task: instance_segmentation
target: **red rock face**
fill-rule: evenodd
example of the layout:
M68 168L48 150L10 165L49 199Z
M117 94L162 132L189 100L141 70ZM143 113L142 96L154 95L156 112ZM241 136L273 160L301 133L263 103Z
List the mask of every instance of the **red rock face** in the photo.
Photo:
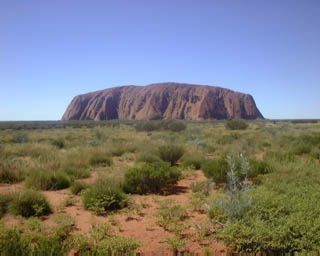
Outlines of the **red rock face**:
M62 120L106 120L115 119L138 120L169 119L201 120L210 119L251 119L264 118L257 108L253 97L250 95L232 91L228 89L212 86L197 85L173 83L159 83L145 86L125 86L106 89L77 96L72 100L62 118Z

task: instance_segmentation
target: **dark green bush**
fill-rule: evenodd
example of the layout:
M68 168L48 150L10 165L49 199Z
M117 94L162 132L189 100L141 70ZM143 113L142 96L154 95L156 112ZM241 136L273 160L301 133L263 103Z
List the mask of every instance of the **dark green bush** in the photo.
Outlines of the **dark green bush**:
M202 166L203 171L208 178L212 178L214 182L219 183L225 183L227 180L228 164L226 160L224 159L217 159L213 160L208 160L203 163Z
M160 123L153 121L142 121L144 122L140 122L135 125L135 127L136 131L140 131L143 132L141 131L149 132L157 130L161 129L160 128Z
M145 163L131 168L127 171L125 175L125 179L124 188L126 192L131 193L143 194L150 193L161 193L164 189L168 189L176 183L180 177L182 173L177 169L172 167L171 168L169 164L161 162L155 163Z
M53 172L47 171L49 172L41 171L32 171L26 179L26 187L38 190L58 190L66 188L70 187L71 181L68 175L62 172Z
M77 195L82 191L86 189L89 186L84 183L79 181L74 181L76 182L73 182L70 188L71 193L75 195Z
M123 191L121 185L118 181L113 178L114 179L110 178L106 179L100 180L97 183L91 186L83 192L82 196L84 205L86 209L96 212L98 214L103 214L108 211L118 210L124 208L127 204L127 197Z
M163 121L163 126L165 130L169 130L175 132L179 132L185 130L187 126L186 125L183 121L171 120L167 121Z
M113 162L111 157L107 156L99 155L93 155L90 159L90 165L93 166L111 166ZM121 156L123 153L124 152L119 153Z
M65 142L63 138L55 138L57 139L53 139L51 143L53 143L51 144L55 146L60 149L61 149L65 147Z
M159 147L158 152L159 156L163 161L168 162L169 162L172 166L176 164L178 160L182 157L184 153L184 149L183 147L178 145L169 144L167 145L163 145Z
M248 124L243 120L228 120L225 125L226 128L230 130L244 130L248 128Z
M26 190L27 191L18 192L14 194L12 200L9 205L9 210L15 215L20 215L24 217L39 216L46 215L50 213L51 213L51 208L46 198L40 193L39 192Z

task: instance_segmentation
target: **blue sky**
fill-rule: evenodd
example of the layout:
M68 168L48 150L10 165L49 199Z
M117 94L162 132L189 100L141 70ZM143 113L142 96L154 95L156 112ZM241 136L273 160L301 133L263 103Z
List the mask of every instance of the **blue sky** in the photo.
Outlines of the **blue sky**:
M170 81L217 85L253 95L259 108L266 118L320 118L320 0L314 0L180 0L45 0L0 0L0 120L59 120L72 97L78 94L119 85L132 84L142 85L157 82Z

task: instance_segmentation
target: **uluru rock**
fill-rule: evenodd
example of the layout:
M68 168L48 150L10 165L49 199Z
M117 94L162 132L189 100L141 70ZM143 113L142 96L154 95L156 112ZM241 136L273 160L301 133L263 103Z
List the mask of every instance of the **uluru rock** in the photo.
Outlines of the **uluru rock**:
M73 98L61 120L107 120L114 119L137 120L172 119L199 120L212 119L254 119L263 118L255 103L254 99L251 95L237 92L224 88L213 86L176 83L158 83L145 86L126 86L116 87L80 95Z

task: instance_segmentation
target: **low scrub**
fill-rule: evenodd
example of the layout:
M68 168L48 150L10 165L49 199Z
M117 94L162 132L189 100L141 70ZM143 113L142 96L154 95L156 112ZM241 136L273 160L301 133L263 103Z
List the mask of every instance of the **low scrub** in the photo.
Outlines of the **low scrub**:
M265 161L255 160L248 160L248 169L246 173L243 173L242 168L242 164L241 157L235 155L234 164L235 172L241 180L248 178L254 178L260 175L266 174L271 172L274 170L269 163ZM223 158L219 159L213 160L208 160L204 162L202 167L205 174L208 178L212 178L214 182L219 183L226 183L228 178L227 172L228 174L229 167L227 159Z
M127 171L125 175L125 179L124 188L126 192L131 193L141 194L154 193L162 193L166 189L172 187L179 179L182 173L176 168L172 167L167 163L158 162L156 163L144 163L131 168Z
M17 164L17 161L4 160L0 160L0 182L3 183L16 183L22 181L24 178L25 174L22 169L23 168L21 165Z
M168 145L163 145L159 147L158 152L159 156L163 161L168 162L172 165L171 166L175 165L179 159L183 156L184 152L184 148L183 147L179 145L167 144Z
M202 168L204 173L208 178L212 178L214 182L219 183L225 183L227 180L228 164L226 160L224 159L217 159L213 160L208 160L203 163Z
M71 193L75 195L77 195L88 187L88 185L83 182L78 181L74 181L76 182L73 182L70 188Z
M135 126L136 131L143 131L147 132L164 130L165 131L179 132L184 130L188 127L186 125L183 121L173 120L165 120L161 121L148 121L140 122L137 124Z
M9 207L9 203L10 203L12 199L12 195L10 194L0 194L0 218L6 213Z
M230 120L228 121L227 121L225 125L226 129L231 130L244 130L248 128L248 123L247 125L246 121L242 120Z
M9 210L15 215L19 215L24 217L39 216L46 215L50 213L51 213L51 208L46 198L40 193L35 191L27 190L25 191L15 193L12 197L12 199L9 204Z
M70 177L66 174L62 172L54 172L36 171L32 171L26 179L26 187L38 190L58 190L62 189L67 188L70 186L71 182Z
M201 167L203 163L205 160L202 156L195 154L187 154L182 157L181 162L184 167L191 167L197 170L201 169Z
M99 181L95 184L91 186L82 193L82 197L85 208L92 211L96 212L98 214L103 214L108 211L112 211L121 209L126 206L128 201L126 196L122 189L121 183L113 178L106 178Z
M102 155L93 155L90 159L90 165L93 166L111 166L113 162L111 157L110 156ZM121 154L119 151L119 155L122 155L124 152L121 151ZM118 154L117 152L116 156ZM115 150L114 152L116 152Z

